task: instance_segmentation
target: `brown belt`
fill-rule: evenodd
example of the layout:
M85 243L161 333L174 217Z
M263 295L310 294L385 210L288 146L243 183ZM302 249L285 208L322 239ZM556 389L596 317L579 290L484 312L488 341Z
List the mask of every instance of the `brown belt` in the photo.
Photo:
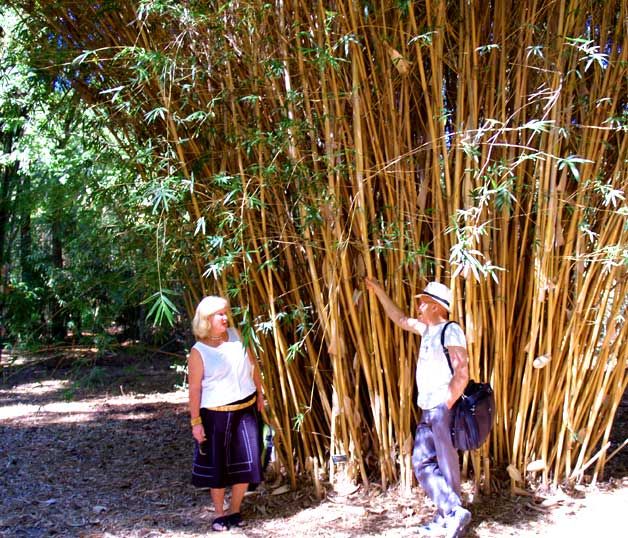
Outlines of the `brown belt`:
M242 403L225 405L223 406L210 407L206 408L211 411L221 411L226 412L237 411L246 408L256 402L257 396L255 393L250 399Z

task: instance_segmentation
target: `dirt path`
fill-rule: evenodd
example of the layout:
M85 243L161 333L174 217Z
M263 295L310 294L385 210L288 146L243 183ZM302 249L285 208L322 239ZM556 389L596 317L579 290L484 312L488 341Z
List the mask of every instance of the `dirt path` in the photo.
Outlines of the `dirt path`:
M107 367L89 362L84 370L54 362L4 370L0 398L0 536L37 538L47 536L90 537L204 536L208 531L213 514L207 492L197 491L188 484L192 444L187 426L186 393L163 389L176 383L169 358L140 363L109 359ZM284 483L276 479L245 498L244 512L249 524L243 531L230 530L225 536L269 537L347 537L370 536L403 537L416 535L416 527L433 512L418 488L406 497L393 490L382 492L373 486L368 492L359 489L345 496L330 491L324 500L318 501L310 484L302 483L296 491L286 491ZM560 491L540 498L496 495L474 500L472 507L474 517L468 537L543 536L592 537L607 530L623 536L624 514L628 508L628 479L620 477L612 482L568 495Z

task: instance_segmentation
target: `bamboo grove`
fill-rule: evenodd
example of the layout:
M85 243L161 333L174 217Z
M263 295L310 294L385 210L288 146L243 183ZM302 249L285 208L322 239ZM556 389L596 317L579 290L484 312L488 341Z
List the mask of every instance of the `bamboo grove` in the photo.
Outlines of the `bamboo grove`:
M419 341L394 327L363 286L366 275L382 281L392 298L410 314L417 312L413 298L431 278L451 284L455 298L454 318L467 330L472 378L490 380L496 392L498 421L487 445L464 458L465 470L489 481L490 468L510 466L513 487L533 476L545 482L580 481L587 470L597 480L612 452L609 441L613 420L626 385L628 223L626 202L628 101L627 4L621 1L357 1L147 1L135 2L13 1L40 38L32 44L33 60L70 84L89 103L108 116L122 142L151 153L154 166L139 168L138 190L152 184L164 225L156 232L158 256L182 284L188 315L204 293L228 294L237 319L259 352L279 460L293 483L300 473L311 469L332 480L343 478L411 486L412 427L417 423L413 376Z

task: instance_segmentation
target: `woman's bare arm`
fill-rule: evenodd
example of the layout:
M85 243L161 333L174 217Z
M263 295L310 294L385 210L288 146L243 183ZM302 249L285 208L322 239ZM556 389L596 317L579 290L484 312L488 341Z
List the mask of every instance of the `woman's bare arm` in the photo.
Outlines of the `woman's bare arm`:
M193 422L200 418L201 386L204 370L202 359L199 352L195 349L191 349L188 359L188 377L189 407L190 417ZM205 441L205 434L202 424L192 425L192 433L194 437L199 443Z
M261 375L260 370L257 360L250 347L247 352L248 357L252 367L252 377L257 390L257 407L258 411L262 412L264 408L264 403L262 385Z

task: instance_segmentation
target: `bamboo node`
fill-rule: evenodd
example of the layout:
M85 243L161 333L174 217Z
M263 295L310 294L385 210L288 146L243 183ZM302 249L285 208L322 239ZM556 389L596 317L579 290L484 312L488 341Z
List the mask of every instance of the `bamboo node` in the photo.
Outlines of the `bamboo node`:
M388 52L393 64L401 75L406 76L410 69L410 63L395 49L389 46L388 48Z

